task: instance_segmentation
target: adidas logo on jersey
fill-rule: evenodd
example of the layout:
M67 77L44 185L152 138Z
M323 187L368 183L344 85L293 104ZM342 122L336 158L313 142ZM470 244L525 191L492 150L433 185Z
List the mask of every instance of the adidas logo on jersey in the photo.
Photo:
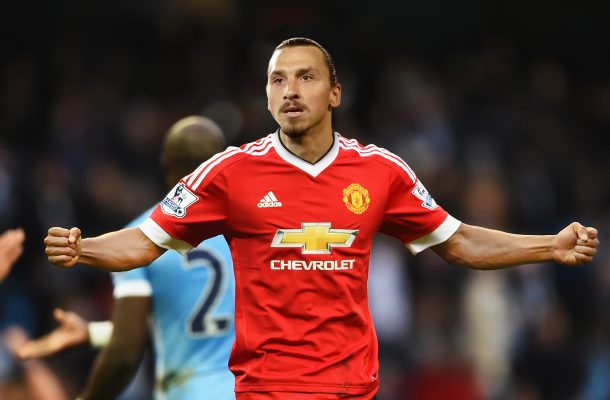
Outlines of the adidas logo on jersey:
M260 208L267 208L278 207L282 207L282 202L278 201L278 200L272 191L270 191L259 201L258 206Z

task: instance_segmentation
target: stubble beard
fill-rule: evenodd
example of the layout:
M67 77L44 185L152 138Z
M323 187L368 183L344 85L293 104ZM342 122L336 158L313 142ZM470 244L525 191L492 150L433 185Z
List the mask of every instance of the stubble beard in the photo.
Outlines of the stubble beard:
M304 136L309 128L303 120L298 121L287 121L283 124L280 124L281 131L286 135L291 138L296 139Z
M306 128L305 130L302 126L290 126L289 124L289 126L281 128L282 132L287 136L293 139L299 138L304 136L306 132Z

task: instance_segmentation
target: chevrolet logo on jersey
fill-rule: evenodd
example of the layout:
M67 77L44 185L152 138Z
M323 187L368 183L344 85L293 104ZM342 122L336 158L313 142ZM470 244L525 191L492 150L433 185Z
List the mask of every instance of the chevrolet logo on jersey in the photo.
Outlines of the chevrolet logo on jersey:
M358 230L331 229L331 223L302 223L302 229L278 229L272 242L271 247L294 247L302 249L302 254L330 254L333 247L350 247L354 240Z

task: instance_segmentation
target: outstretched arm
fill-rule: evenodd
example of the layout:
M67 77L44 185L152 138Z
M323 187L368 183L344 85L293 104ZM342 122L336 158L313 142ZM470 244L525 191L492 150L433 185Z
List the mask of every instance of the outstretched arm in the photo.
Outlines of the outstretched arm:
M116 398L123 390L131 380L140 364L144 348L148 338L147 318L150 308L150 297L124 297L118 299L114 311L113 319L114 329L110 342L98 356L85 389L78 399L83 400L107 399Z
M16 355L23 360L53 355L62 351L72 348L88 345L89 341L88 325L86 321L76 313L59 309L55 309L54 314L55 319L61 324L54 331L38 339L28 341L21 345L16 351Z
M35 359L22 362L24 378L27 388L28 399L37 400L68 400L68 395L57 377L46 364L39 360ZM3 339L9 351L16 354L21 347L28 339L27 333L22 329L18 327L12 327L7 330Z
M574 222L555 235L520 235L474 226L467 225L462 223L460 228L446 241L431 248L449 263L469 268L486 270L504 268L517 265L553 261L566 265L574 266L590 262L596 254L599 243L596 229Z
M65 268L73 267L77 263L98 268L107 271L124 271L149 264L166 251L154 243L138 228L127 228L95 237L83 239L79 228L66 229L57 227L49 228L48 234L44 241L46 247L45 251L50 263Z

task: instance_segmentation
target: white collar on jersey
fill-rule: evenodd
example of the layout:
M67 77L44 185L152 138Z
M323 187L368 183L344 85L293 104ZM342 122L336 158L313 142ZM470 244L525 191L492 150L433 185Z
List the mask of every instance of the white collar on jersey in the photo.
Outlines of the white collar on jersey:
M332 146L323 157L313 164L310 163L300 158L289 151L279 139L279 130L273 134L272 139L273 146L280 157L285 161L293 165L314 177L316 177L329 166L330 166L337 156L339 152L339 142L338 133L334 131L334 137Z

